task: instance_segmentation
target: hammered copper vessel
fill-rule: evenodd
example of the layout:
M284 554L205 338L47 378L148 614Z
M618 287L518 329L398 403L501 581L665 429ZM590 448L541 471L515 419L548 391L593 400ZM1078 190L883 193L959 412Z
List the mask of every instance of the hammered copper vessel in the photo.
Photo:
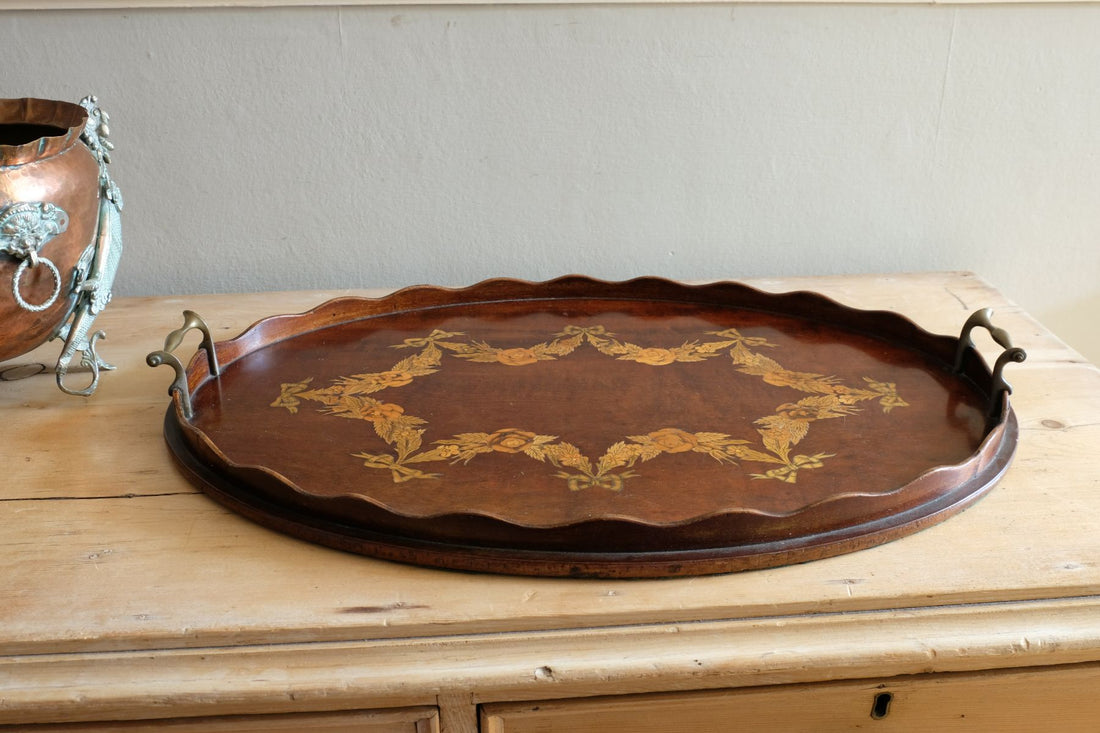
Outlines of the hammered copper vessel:
M57 366L58 385L67 392L87 395L95 388L100 368L111 368L94 354L98 334L90 330L94 317L107 303L121 248L118 214L122 200L107 171L111 146L107 139L106 115L100 111L93 96L78 104L33 98L0 99L0 362L24 354L52 338L63 338L66 342ZM80 354L79 362L92 371L92 384L77 391L66 387L62 381L73 358Z

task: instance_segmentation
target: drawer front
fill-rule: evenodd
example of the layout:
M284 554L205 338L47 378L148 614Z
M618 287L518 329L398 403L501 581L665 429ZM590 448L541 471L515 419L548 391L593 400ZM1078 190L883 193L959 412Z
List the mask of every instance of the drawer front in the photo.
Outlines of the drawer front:
M1100 665L1091 664L1042 669L912 676L882 679L763 687L684 693L665 693L482 706L482 733L665 733L683 731L710 733L796 731L905 731L1044 732L1048 731L1094 733L1100 723Z
M298 733L305 731L321 733L440 733L438 711L433 706L392 710L372 710L304 714L227 716L157 720L70 724L21 726L17 729L29 733L50 733L63 731L67 733ZM10 730L7 726L0 726L0 731Z

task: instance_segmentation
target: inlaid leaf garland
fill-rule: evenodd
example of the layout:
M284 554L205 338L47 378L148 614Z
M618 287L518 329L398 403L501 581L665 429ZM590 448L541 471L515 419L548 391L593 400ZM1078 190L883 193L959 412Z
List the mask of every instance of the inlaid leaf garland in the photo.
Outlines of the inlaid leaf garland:
M795 483L800 471L821 468L834 453L790 454L807 435L812 422L857 414L861 402L877 400L884 412L908 405L897 393L896 384L863 377L863 387L850 387L831 376L789 370L754 348L776 346L762 337L746 337L733 328L705 333L714 339L689 341L672 348L646 347L620 340L601 325L569 326L548 340L529 347L500 348L483 341L465 338L466 333L434 330L425 337L409 338L392 348L419 350L394 364L389 370L339 377L329 387L313 388L312 378L281 385L281 393L271 406L296 413L304 400L319 403L324 414L370 422L375 433L393 450L388 453L355 453L365 467L390 471L394 483L436 479L442 476L419 467L430 463L467 464L480 455L495 453L522 455L559 469L556 474L572 492L596 487L619 492L625 481L637 475L632 468L665 454L696 453L725 464L756 463L772 466L752 478ZM564 358L585 344L612 358L657 367L728 357L737 372L761 378L765 383L807 394L801 399L779 405L774 413L755 420L759 444L718 432L689 432L676 427L662 427L649 433L628 436L610 446L595 462L568 441L514 427L501 427L488 432L465 432L423 445L426 420L407 414L401 405L370 396L440 371L445 355L475 363L496 364L514 368Z

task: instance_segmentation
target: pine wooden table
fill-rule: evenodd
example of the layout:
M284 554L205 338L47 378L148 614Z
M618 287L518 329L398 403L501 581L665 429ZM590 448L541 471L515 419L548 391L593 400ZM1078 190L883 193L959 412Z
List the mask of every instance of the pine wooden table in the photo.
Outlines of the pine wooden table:
M467 574L399 565L319 547L263 529L222 508L194 489L175 468L161 436L170 372L144 365L188 307L203 315L221 340L266 315L304 311L331 297L380 290L116 299L99 321L108 334L99 351L120 369L103 375L98 394L87 400L60 394L49 374L0 382L0 435L0 722L25 730L142 730L173 718L173 730L550 731L716 731L799 729L1094 730L1100 715L1100 388L1100 372L982 280L964 272L747 281L766 290L814 289L851 306L900 311L931 332L953 334L972 311L987 306L1029 358L1007 372L1021 429L1018 456L1002 481L973 507L941 524L877 548L795 566L728 575L660 580L570 580ZM0 367L0 376L19 376L13 366L55 359L54 343ZM992 341L979 344L988 356L1000 353Z

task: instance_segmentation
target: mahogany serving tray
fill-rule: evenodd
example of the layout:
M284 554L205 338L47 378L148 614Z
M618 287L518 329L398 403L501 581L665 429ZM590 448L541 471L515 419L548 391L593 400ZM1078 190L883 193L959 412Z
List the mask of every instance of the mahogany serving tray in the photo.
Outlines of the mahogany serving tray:
M149 363L175 362L177 377L165 423L167 442L189 478L213 498L263 525L318 543L377 557L453 569L553 576L652 577L728 572L811 560L880 544L943 520L973 502L1000 478L1014 452L1018 431L1001 372L1005 363L1025 358L981 311L966 323L961 337L932 335L896 313L851 309L814 293L767 294L737 283L688 286L652 277L614 284L576 276L540 283L495 279L461 290L416 286L379 299L342 298L301 314L269 317L231 340L212 345L209 336L185 370L171 354L187 329L206 327L192 313ZM969 332L980 324L1007 349L991 370L974 351Z

